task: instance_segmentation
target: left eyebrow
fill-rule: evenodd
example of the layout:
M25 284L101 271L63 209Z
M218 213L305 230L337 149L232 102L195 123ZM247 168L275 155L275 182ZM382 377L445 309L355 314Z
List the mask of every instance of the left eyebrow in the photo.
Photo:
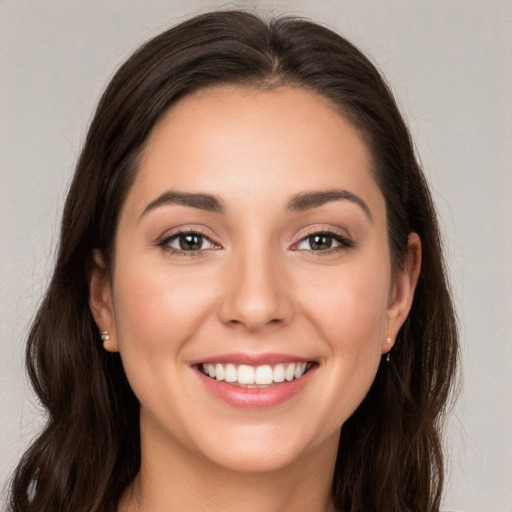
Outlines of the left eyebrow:
M291 211L303 211L318 207L330 202L344 200L349 201L359 206L365 213L372 222L373 220L370 209L367 204L363 199L349 191L342 189L331 189L331 190L300 193L292 197L287 206L287 209Z

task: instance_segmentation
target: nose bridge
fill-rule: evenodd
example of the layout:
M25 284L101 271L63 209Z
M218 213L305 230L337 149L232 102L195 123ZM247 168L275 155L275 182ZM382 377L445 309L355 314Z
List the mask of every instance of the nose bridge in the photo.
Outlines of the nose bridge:
M283 282L285 278L279 256L269 242L253 236L250 243L241 244L233 249L233 253L228 266L226 283L221 310L222 319L225 323L234 324L242 324L249 330L255 330L269 324L284 323L291 312L288 294Z

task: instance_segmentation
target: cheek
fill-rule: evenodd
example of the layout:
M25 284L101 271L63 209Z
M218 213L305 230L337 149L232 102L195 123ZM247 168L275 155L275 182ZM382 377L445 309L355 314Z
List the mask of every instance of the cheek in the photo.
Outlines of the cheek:
M329 376L324 386L323 400L325 401L323 409L329 413L324 420L324 425L333 430L340 427L352 414L360 404L371 387L381 361L382 343L385 337L388 290L387 276L371 273L357 275L351 274L340 277L335 285L326 283L327 292L310 294L309 299L310 320L317 328L321 337L328 346L329 357L326 363Z
M304 308L308 313L312 322L322 333L322 337L328 341L333 352L341 351L345 353L357 353L366 349L378 349L380 354L381 343L385 336L386 315L389 290L389 279L384 271L377 272L365 267L360 269L342 270L331 273L327 273L322 277L317 276L308 285L309 292L304 294Z
M186 437L181 425L186 423L178 412L186 411L190 404L183 400L185 393L181 386L187 379L187 366L182 364L186 348L196 333L198 325L202 324L212 308L212 296L215 289L211 280L205 284L207 277L199 272L191 280L191 275L161 264L126 261L116 266L113 297L119 350L127 378L146 415L158 424L165 425Z
M134 264L127 261L124 265L118 267L117 278L114 283L114 309L116 313L116 325L121 352L137 352L141 357L154 352L158 353L165 351L177 354L182 344L192 337L198 325L211 309L215 287L212 283L212 278L200 272L192 273L169 268L164 265L155 265L150 262L146 265Z

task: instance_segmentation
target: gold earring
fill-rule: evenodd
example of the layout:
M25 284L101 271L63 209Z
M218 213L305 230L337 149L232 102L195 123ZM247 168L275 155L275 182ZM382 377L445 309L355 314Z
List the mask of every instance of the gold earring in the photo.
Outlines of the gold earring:
M391 347L387 353L386 358L386 362L390 362L390 355ZM391 345L391 338L389 337L387 337L386 343L389 345Z

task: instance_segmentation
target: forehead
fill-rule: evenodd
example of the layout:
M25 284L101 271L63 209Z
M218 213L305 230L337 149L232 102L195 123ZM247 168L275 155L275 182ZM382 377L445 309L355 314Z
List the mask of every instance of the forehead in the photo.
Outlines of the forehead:
M272 90L244 89L232 87L217 87L199 91L184 98L171 107L155 126L148 138L138 174L128 199L138 211L165 189L174 189L205 192L236 201L253 199L267 205L273 201L284 203L287 197L303 191L342 188L363 196L367 202L382 202L382 197L373 177L368 149L359 133L345 117L323 97L302 88L280 87Z

